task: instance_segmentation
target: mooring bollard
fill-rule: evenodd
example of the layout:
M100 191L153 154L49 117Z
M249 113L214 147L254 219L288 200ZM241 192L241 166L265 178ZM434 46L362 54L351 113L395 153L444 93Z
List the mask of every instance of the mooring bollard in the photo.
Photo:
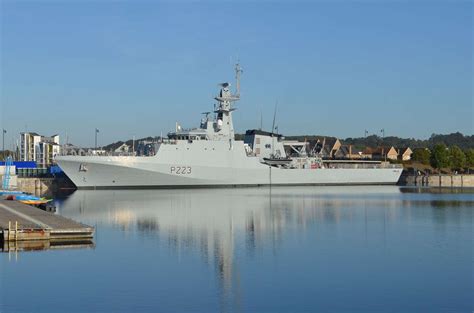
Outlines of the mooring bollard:
M8 234L7 238L9 242L10 241L11 235L11 221L8 221Z

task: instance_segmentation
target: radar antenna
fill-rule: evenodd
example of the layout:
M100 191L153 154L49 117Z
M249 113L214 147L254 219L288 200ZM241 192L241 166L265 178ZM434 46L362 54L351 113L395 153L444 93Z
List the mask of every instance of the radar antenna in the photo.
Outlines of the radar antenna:
M208 112L203 112L200 114L204 115L206 120L210 119L209 118L209 116L211 112L207 111Z

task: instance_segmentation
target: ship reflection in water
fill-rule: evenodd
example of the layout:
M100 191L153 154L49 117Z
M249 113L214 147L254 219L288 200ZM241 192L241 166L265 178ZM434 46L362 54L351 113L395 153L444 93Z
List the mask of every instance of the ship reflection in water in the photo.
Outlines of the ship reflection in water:
M202 275L213 282L210 287L201 280L192 290L197 293L214 288L217 308L202 300L186 303L167 303L162 301L164 293L156 290L159 303L147 298L151 307L165 310L192 311L270 311L286 308L298 311L319 308L324 310L334 308L351 311L354 307L362 309L367 303L366 293L372 293L373 308L380 312L389 307L424 311L443 307L456 309L469 307L470 265L469 238L472 233L472 194L458 193L441 194L407 191L394 186L365 187L322 187L223 189L144 190L77 191L57 204L59 213L97 227L96 251L111 250L120 240L123 246L121 253L133 250L138 260L131 261L131 266L144 267L150 262L156 266L141 280L156 280L153 290L162 285L170 288L170 281L179 281L180 290L194 284L195 275ZM162 281L154 271L172 271L177 268L184 272ZM437 294L455 290L457 295L450 297L434 297ZM136 286L121 292L140 293L145 291ZM110 255L111 261L117 257L115 249ZM207 277L202 266L211 270ZM133 249L133 245L139 246L141 250ZM172 261L163 261L164 255ZM342 294L347 301L340 301ZM290 293L281 297L281 293Z

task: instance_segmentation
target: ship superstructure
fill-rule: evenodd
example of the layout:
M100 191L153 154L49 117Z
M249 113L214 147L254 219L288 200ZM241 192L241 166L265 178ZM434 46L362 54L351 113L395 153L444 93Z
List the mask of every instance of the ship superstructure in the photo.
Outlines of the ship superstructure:
M78 188L122 188L199 187L274 185L318 185L341 184L396 184L402 172L402 167L381 162L377 163L362 162L337 166L326 167L317 153L307 153L302 149L295 157L286 155L281 135L274 132L266 132L259 130L247 131L244 141L235 140L232 112L236 109L232 104L240 99L240 82L241 68L238 63L235 68L236 76L236 91L232 94L229 83L221 83L219 93L215 98L214 117L207 111L198 128L184 129L177 123L175 131L168 133L168 138L155 144L155 154L151 156L60 156L55 159L59 165Z

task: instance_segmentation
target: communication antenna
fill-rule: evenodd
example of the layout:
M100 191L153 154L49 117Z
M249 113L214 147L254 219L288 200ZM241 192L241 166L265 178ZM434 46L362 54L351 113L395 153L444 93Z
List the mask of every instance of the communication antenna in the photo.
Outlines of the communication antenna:
M277 109L278 101L276 101L274 111L273 121L272 126L272 156L274 156L274 138L275 124Z
M275 124L276 117L277 107L278 103L276 101L274 109L274 113L272 127L272 133L274 132Z
M133 136L132 141L132 154L134 157L135 153L135 136Z
M240 76L243 71L238 61L235 66L236 77L236 95L234 95L238 98L240 98Z

